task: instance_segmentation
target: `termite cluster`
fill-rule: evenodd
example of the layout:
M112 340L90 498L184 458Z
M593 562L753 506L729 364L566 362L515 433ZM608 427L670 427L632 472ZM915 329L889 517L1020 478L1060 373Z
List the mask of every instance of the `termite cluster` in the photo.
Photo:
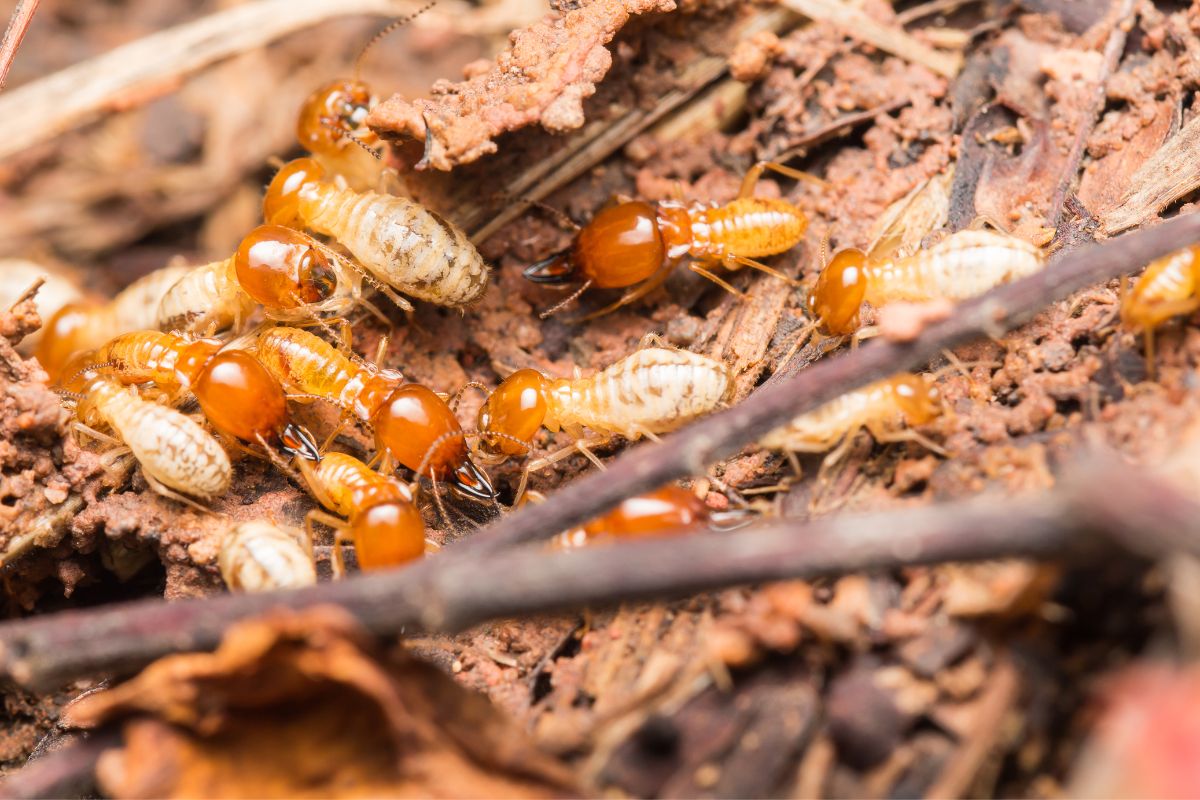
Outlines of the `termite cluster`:
M265 519L228 524L219 555L219 569L230 589L255 591L314 584L314 524L332 527L332 571L341 576L348 544L360 569L396 567L438 548L428 539L424 511L443 502L441 491L466 502L501 504L488 469L513 458L526 460L512 503L523 502L529 473L578 451L603 469L594 446L611 438L656 438L733 403L737 376L725 361L648 339L633 352L590 375L554 376L529 368L512 370L485 399L472 425L463 426L446 394L405 377L404 371L355 354L350 344L351 313L358 310L391 325L378 297L408 313L416 301L462 310L479 301L489 286L489 268L465 232L437 213L392 190L401 183L372 150L380 144L363 122L375 98L358 78L330 82L313 93L300 108L296 136L309 155L281 165L265 191L262 224L247 233L234 253L206 265L165 267L134 282L106 303L74 298L48 318L35 353L71 410L78 433L101 443L108 461L132 454L153 491L204 512L231 486L236 456L267 458L316 501L300 528ZM897 303L958 302L1045 268L1043 248L1002 231L977 227L945 233L923 228L913 237L896 224L865 249L844 248L819 263L814 279L804 282L765 262L804 243L809 221L797 203L754 194L765 170L822 185L822 181L779 163L761 162L749 168L738 196L727 203L627 200L609 205L578 229L568 247L524 268L523 276L534 284L572 286L575 290L541 315L556 314L591 290L620 290L615 300L572 321L579 324L637 302L664 283L679 263L737 296L728 274L746 267L790 285L809 320L800 338L846 339L851 347L874 332L862 319ZM904 373L850 392L762 437L759 446L786 454L818 453L835 463L863 430L880 443L905 441L942 452L921 429L944 412L932 377ZM712 514L699 495L674 484L630 499L609 513L559 537L557 547L570 548L605 537L651 535L712 524ZM1124 298L1122 321L1147 333L1147 358L1153 358L1151 333L1168 318L1200 308L1200 252L1194 248L1153 263ZM292 417L297 404L314 402L336 408L340 423L316 436ZM361 426L373 443L370 453L337 452L331 445L346 425ZM568 434L573 446L537 455L541 430Z

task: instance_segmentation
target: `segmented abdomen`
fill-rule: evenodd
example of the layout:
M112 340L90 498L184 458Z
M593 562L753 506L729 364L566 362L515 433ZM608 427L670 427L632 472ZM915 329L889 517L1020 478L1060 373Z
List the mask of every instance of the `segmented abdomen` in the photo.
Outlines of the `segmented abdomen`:
M904 258L868 265L866 301L875 307L899 300L922 301L937 299L961 300L977 296L998 286L1040 271L1044 263L1039 249L1016 237L979 230L965 230L952 235L933 247Z
M759 443L765 448L803 452L821 452L833 448L844 436L858 430L875 419L886 425L899 417L895 407L894 386L889 379L844 394L809 413L795 417L790 423L767 434Z
M732 375L725 363L695 353L665 348L647 348L636 352L589 378L554 381L548 393L552 406L546 418L547 428L583 426L599 432L638 438L646 433L664 433L717 410L729 401L733 386Z
M316 480L332 502L332 511L344 517L350 517L360 511L382 502L398 501L411 502L411 494L405 485L368 467L358 459L342 453L333 452L326 455L314 469Z
M784 200L761 198L740 198L724 206L691 210L693 243L689 253L693 258L719 260L730 255L758 258L786 252L802 241L807 227L807 218L797 207Z
M441 305L454 307L469 304L481 297L487 286L488 270L481 257L463 231L413 201L369 191L358 193L319 183L316 188L301 190L301 212L309 227L335 238L381 281L411 296Z
M222 540L219 558L220 573L230 589L246 591L264 591L313 585L316 581L316 575L311 556L300 538L300 531L279 527L263 520L243 522L227 532Z
M231 482L231 465L227 454L214 437L192 419L173 409L141 398L131 389L127 389L114 382L105 382L94 390L95 409L127 446L148 474L169 488L203 499L209 499L226 492Z
M93 359L94 363L111 363L126 381L138 383L152 381L167 389L178 383L174 370L179 352L180 339L174 335L158 331L148 330L123 334L114 338L97 351Z
M165 330L216 331L228 328L248 317L256 305L241 288L237 280L233 257L225 260L196 267L184 274L164 295L159 305L156 323L151 326Z

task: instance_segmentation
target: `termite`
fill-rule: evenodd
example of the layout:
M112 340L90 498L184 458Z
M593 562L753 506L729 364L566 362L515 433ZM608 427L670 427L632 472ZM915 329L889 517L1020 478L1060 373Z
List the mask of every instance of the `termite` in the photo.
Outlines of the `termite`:
M324 84L307 97L301 107L296 124L297 140L325 169L343 179L353 188L360 190L379 188L387 171L375 149L380 143L378 136L366 126L365 121L371 109L378 101L368 84L361 79L362 65L369 50L390 33L433 7L432 2L409 15L393 21L378 32L364 45L354 64L354 77L337 79Z
M344 519L316 510L310 511L305 523L320 522L335 528L334 555L335 576L345 574L343 548L346 542L354 543L357 563L364 570L384 568L399 565L422 556L426 548L424 523L407 486L394 478L380 474L352 456L335 452L326 454L316 465L301 460L297 463L314 498L323 506Z
M533 369L521 369L508 376L484 403L478 414L479 450L489 461L500 462L513 455L525 455L534 436L542 426L553 432L564 430L576 439L576 447L595 461L582 441L585 427L603 435L620 435L632 440L668 432L719 409L730 401L734 385L732 372L723 362L701 355L671 348L649 347L635 352L590 377L552 379ZM559 458L554 455L533 469Z
M488 283L488 267L463 231L440 216L409 199L368 191L355 191L324 179L325 171L315 160L301 157L283 166L273 179L264 197L264 220L269 223L308 228L338 240L372 275L384 284L419 299L449 307L461 307L480 299Z
M127 387L114 378L97 371L85 371L75 375L66 387L68 395L77 397L75 411L80 428L102 440L114 441L97 431L96 427L107 426L116 434L115 444L126 446L138 461L151 488L162 495L196 506L189 496L207 501L224 493L230 485L232 469L228 455L215 438L199 424L177 410L140 397L132 387Z
M361 277L352 261L342 258L303 232L278 225L260 225L244 237L234 255L223 260L192 268L167 291L160 302L156 327L166 330L179 329L210 334L229 328L236 328L261 304L268 319L290 322L318 321L328 316L341 317L357 302L384 320L383 314L362 298Z
M687 529L699 527L708 520L710 513L709 507L691 491L676 485L670 485L654 491L626 499L606 513L576 528L558 535L554 541L561 548L580 547L598 539L609 538L641 538L681 532Z
M278 327L265 330L259 336L256 347L258 358L279 380L297 394L326 400L373 429L378 449L401 464L435 481L447 480L454 489L470 497L486 500L495 497L490 480L471 460L459 422L446 402L433 391L419 384L406 382L401 373L348 357L312 333L294 328Z
M857 333L859 326L861 305L865 302L876 308L897 301L961 300L974 297L998 286L1038 272L1044 267L1044 259L1039 248L1014 236L983 230L964 230L950 235L934 246L907 256L891 259L876 259L857 249L845 249L837 253L821 273L808 298L808 306L819 328L830 336Z
M771 169L794 178L820 180L773 162L759 162L747 174L737 199L725 205L697 202L663 201L653 204L641 201L624 202L601 210L578 232L572 247L524 269L524 276L535 283L556 284L583 281L575 294L542 315L549 316L591 287L606 289L633 287L614 303L584 318L594 318L634 302L662 284L680 258L689 257L689 268L738 296L744 295L711 270L718 266L731 271L747 266L791 283L792 279L755 259L787 252L802 241L809 221L802 211L787 200L752 197L754 186L764 170Z
M1151 262L1130 289L1123 294L1120 313L1122 322L1130 328L1143 330L1145 340L1145 352L1149 375L1154 375L1154 331L1172 317L1191 313L1200 308L1200 245L1194 245Z
M786 425L771 432L759 442L764 447L789 453L821 453L830 451L826 464L838 461L859 431L865 429L880 443L914 441L936 452L943 451L913 428L931 422L944 411L939 391L917 374L901 373L845 394L809 413L798 416Z
M193 339L177 334L154 331L142 331L118 336L96 351L91 369L111 371L126 383L153 383L161 390L174 394L187 390L195 397L206 417L218 431L239 440L260 444L268 453L277 448L287 456L298 455L313 461L319 457L316 443L304 428L291 421L283 388L273 374L245 350L222 350L224 343L214 339Z
M163 296L191 268L172 265L150 273L131 284L108 302L103 304L67 303L47 321L43 328L43 335L35 354L39 362L49 375L53 384L62 376L62 368L76 353L94 349L121 333L158 327L158 308Z
M259 592L303 587L315 584L317 579L309 537L303 531L262 520L256 520L241 523L231 528L222 538L218 560L220 574L231 591Z

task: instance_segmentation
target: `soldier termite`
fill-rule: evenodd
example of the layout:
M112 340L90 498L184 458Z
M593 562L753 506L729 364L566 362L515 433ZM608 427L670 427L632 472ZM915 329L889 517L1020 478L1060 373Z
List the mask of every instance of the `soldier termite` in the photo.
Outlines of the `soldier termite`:
M344 573L343 545L348 541L354 543L356 559L360 567L365 570L396 566L422 556L426 548L424 523L407 486L392 477L380 474L352 456L336 452L324 455L319 463L296 461L312 494L319 503L345 520L317 510L310 511L305 523L320 522L337 530L334 545L334 568L336 577Z
M949 236L934 246L908 256L878 260L859 250L847 249L838 252L823 270L808 297L809 309L820 331L832 335L856 334L859 327L861 305L865 302L877 308L895 301L961 300L976 296L998 286L1038 272L1045 264L1039 248L1014 236L983 230L963 230Z
M165 293L159 306L156 328L183 329L197 333L211 334L227 328L236 328L261 304L267 317L274 320L297 323L344 315L355 304L361 304L381 319L387 319L362 297L361 275L351 260L343 258L302 232L279 225L260 225L244 237L234 255L224 260L192 268Z
M159 388L173 395L186 390L194 395L206 417L218 431L242 441L260 444L269 454L276 448L288 456L297 455L314 461L319 457L316 443L304 428L291 421L283 388L273 374L244 350L222 350L223 343L214 339L191 339L182 335L152 331L142 331L118 336L95 352L92 370L110 371L126 383L153 383Z
M1172 317L1191 313L1200 308L1200 245L1194 245L1151 262L1129 291L1125 292L1121 304L1121 320L1128 327L1142 330L1145 338L1145 354L1148 372L1152 377L1155 373L1154 333L1156 329Z
M315 160L303 158L285 164L272 180L264 199L264 219L269 223L308 228L338 240L378 281L411 296L443 306L462 307L480 299L488 284L488 268L464 231L412 200L369 191L355 191L324 179L325 171ZM400 304L410 306L393 297Z
M67 303L43 325L43 335L35 355L54 383L62 376L62 368L75 354L98 347L121 333L158 327L158 310L162 297L190 268L186 266L168 266L148 274L131 284L106 303Z
M825 463L834 463L842 457L857 433L865 428L878 442L914 441L936 452L944 451L912 428L929 422L941 415L943 408L939 392L919 375L902 373L845 394L809 413L796 417L786 425L771 432L759 442L763 447L793 453L821 453L830 451Z
M639 538L663 535L701 526L709 518L710 510L693 492L676 485L670 485L654 491L626 499L609 511L576 528L558 535L553 541L558 546L564 548L580 547L598 539L611 538Z
M548 316L590 288L632 288L615 302L584 319L604 314L636 301L663 283L680 258L690 257L689 268L735 294L743 295L711 270L717 266L734 271L748 266L787 281L793 280L755 259L786 252L802 241L809 221L799 208L786 200L752 197L754 185L765 169L772 169L792 177L817 180L803 173L775 163L759 162L747 174L738 198L727 204L662 201L655 204L639 201L624 202L601 210L578 233L571 247L525 269L524 276L535 283L554 284L582 281L577 293L542 315Z
M222 538L218 561L220 572L228 588L233 591L258 592L304 587L315 584L317 579L309 537L303 531L262 520L255 520L234 525Z
M192 419L176 410L140 397L135 390L100 372L87 370L74 375L65 389L67 395L76 398L75 413L81 428L97 438L127 447L138 461L151 488L165 496L196 506L189 496L206 501L224 493L230 485L232 471L228 455L214 437ZM107 427L115 433L115 440L97 431L97 427Z
M407 382L398 371L380 368L368 362L348 357L315 335L299 329L279 327L264 330L258 338L256 349L260 361L282 382L298 395L329 401L354 418L373 427L378 449L401 464L435 481L447 480L458 493L480 500L492 499L494 495L490 480L471 460L459 422L445 401L431 390L419 384Z

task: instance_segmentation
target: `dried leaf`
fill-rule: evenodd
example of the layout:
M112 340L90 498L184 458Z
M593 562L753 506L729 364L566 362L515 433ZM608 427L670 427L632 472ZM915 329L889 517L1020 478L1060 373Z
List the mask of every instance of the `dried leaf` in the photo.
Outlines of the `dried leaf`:
M217 652L171 656L154 663L134 679L111 690L87 696L66 711L67 724L86 727L121 721L125 747L105 754L97 769L103 791L115 797L460 796L552 796L570 787L565 770L537 750L482 697L467 692L437 670L401 653L380 656L350 617L337 608L317 608L301 614L282 613L231 628Z
M596 0L580 8L544 20L513 34L510 48L498 56L493 67L459 83L439 82L432 87L433 99L408 100L396 95L375 107L367 121L373 130L389 139L409 137L426 142L425 164L441 170L449 170L458 164L468 163L496 151L495 136L536 123L555 133L579 128L584 124L583 100L595 93L595 84L605 76L612 64L612 54L604 47L633 15L675 10L674 0Z

